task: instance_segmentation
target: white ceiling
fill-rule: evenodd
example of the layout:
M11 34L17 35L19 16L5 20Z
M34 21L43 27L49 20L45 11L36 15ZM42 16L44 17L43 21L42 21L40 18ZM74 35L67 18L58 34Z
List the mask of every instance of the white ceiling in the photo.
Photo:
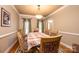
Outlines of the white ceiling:
M40 10L38 12L38 8L37 5L15 5L15 7L19 12L20 14L33 15L40 14L44 16L46 16L55 11L63 5L40 5Z

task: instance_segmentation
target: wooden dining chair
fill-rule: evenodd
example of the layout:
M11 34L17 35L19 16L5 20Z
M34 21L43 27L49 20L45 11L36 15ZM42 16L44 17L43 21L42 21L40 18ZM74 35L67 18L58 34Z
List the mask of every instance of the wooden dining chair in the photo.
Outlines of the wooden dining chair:
M17 33L17 35L19 43L19 47L21 52L26 52L27 50L27 40L25 40L25 36L24 38L22 34L19 30Z
M48 35L49 35L49 30L46 29L44 33Z
M58 29L52 29L54 30L50 31L49 35L52 36L57 36L59 33Z
M46 38L41 38L41 41L40 48L38 48L41 53L57 53L59 49L60 40L62 36L60 35L57 36L47 37L48 38L44 37Z
M37 28L35 28L33 32L39 32L39 29Z

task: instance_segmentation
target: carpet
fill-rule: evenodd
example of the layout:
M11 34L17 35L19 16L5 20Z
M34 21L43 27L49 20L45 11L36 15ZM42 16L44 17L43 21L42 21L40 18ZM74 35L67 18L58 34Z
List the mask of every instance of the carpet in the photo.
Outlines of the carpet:
M32 48L28 51L24 51L24 52L19 49L21 48L18 47L15 52L16 53L39 53L38 49L34 47ZM59 53L64 53L63 49L59 48L58 54Z

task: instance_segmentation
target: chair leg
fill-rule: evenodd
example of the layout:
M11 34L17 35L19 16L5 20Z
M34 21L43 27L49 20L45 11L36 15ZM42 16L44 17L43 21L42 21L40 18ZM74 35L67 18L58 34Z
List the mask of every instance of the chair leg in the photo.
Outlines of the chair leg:
M35 46L31 48L28 52L29 53L39 53L39 51L37 47Z

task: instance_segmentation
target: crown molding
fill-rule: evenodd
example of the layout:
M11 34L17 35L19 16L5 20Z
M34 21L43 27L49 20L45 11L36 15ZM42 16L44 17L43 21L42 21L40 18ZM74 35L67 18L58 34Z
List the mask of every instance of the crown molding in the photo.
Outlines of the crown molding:
M36 17L33 15L29 15L23 14L19 14L20 17L25 17L30 18L33 17L31 18L35 17L34 18Z
M15 11L18 15L20 14L17 9L16 9L14 5L11 5L11 6Z
M58 12L67 7L69 6L67 5L65 5L59 8L55 11L48 15L46 18L48 18Z
M21 16L32 16L33 17L35 15L30 15L22 14L18 14Z

